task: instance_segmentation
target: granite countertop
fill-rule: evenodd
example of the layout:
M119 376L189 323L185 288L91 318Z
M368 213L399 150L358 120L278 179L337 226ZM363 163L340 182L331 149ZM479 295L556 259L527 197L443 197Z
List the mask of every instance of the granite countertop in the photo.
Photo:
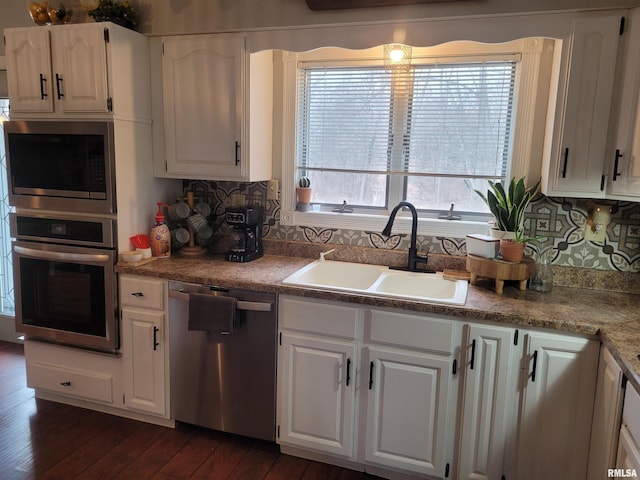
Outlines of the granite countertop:
M156 260L140 266L119 263L116 267L117 272L202 284L209 284L260 291L355 303L375 307L392 307L412 311L451 316L477 321L486 321L531 327L542 327L570 333L598 336L616 358L630 382L640 392L640 315L638 311L640 295L610 291L554 286L553 292L541 293L528 290L521 291L507 283L503 295L498 295L493 291L491 283L470 285L465 306L438 305L420 302L282 285L282 280L313 260L306 258L269 255L248 263L225 262L223 255L209 255L202 257L187 257L175 255L169 258Z

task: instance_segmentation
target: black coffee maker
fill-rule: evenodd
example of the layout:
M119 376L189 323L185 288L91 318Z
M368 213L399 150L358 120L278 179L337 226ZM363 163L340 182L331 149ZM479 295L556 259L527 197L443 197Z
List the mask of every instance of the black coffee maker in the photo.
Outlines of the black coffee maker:
M248 262L254 260L263 256L262 230L263 216L263 208L259 206L236 206L226 208L225 219L228 224L233 226L234 232L236 234L233 247L226 253L226 260L234 262Z

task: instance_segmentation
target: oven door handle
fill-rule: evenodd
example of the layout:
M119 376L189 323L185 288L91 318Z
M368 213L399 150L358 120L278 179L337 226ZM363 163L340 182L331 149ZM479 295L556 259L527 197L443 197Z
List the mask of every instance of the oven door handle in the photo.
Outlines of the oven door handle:
M34 258L46 260L51 260L72 261L81 262L104 263L110 263L110 255L104 254L84 254L47 251L14 245L14 250L16 253Z

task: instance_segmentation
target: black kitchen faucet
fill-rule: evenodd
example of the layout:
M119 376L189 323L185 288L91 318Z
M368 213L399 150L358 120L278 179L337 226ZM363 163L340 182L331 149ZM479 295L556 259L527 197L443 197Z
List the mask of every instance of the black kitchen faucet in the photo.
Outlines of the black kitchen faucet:
M408 263L407 267L395 268L413 272L422 271L417 269L417 263L427 263L427 256L422 256L418 255L416 245L418 215L415 206L409 202L405 201L401 201L398 205L395 206L390 215L388 222L382 232L382 235L389 236L391 235L391 230L397 213L400 208L406 207L410 210L412 217L412 223L410 245L408 252Z

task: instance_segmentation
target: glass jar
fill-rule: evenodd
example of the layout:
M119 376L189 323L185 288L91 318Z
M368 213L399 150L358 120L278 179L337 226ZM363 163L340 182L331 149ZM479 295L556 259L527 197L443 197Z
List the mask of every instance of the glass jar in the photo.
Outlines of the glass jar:
M51 23L51 21L48 12L49 6L49 2L45 1L27 1L28 10L31 17L34 22L38 25L46 25Z
M538 262L536 263L534 275L530 278L530 289L539 292L551 292L553 285L553 276L552 267L547 258L543 253L539 258Z

